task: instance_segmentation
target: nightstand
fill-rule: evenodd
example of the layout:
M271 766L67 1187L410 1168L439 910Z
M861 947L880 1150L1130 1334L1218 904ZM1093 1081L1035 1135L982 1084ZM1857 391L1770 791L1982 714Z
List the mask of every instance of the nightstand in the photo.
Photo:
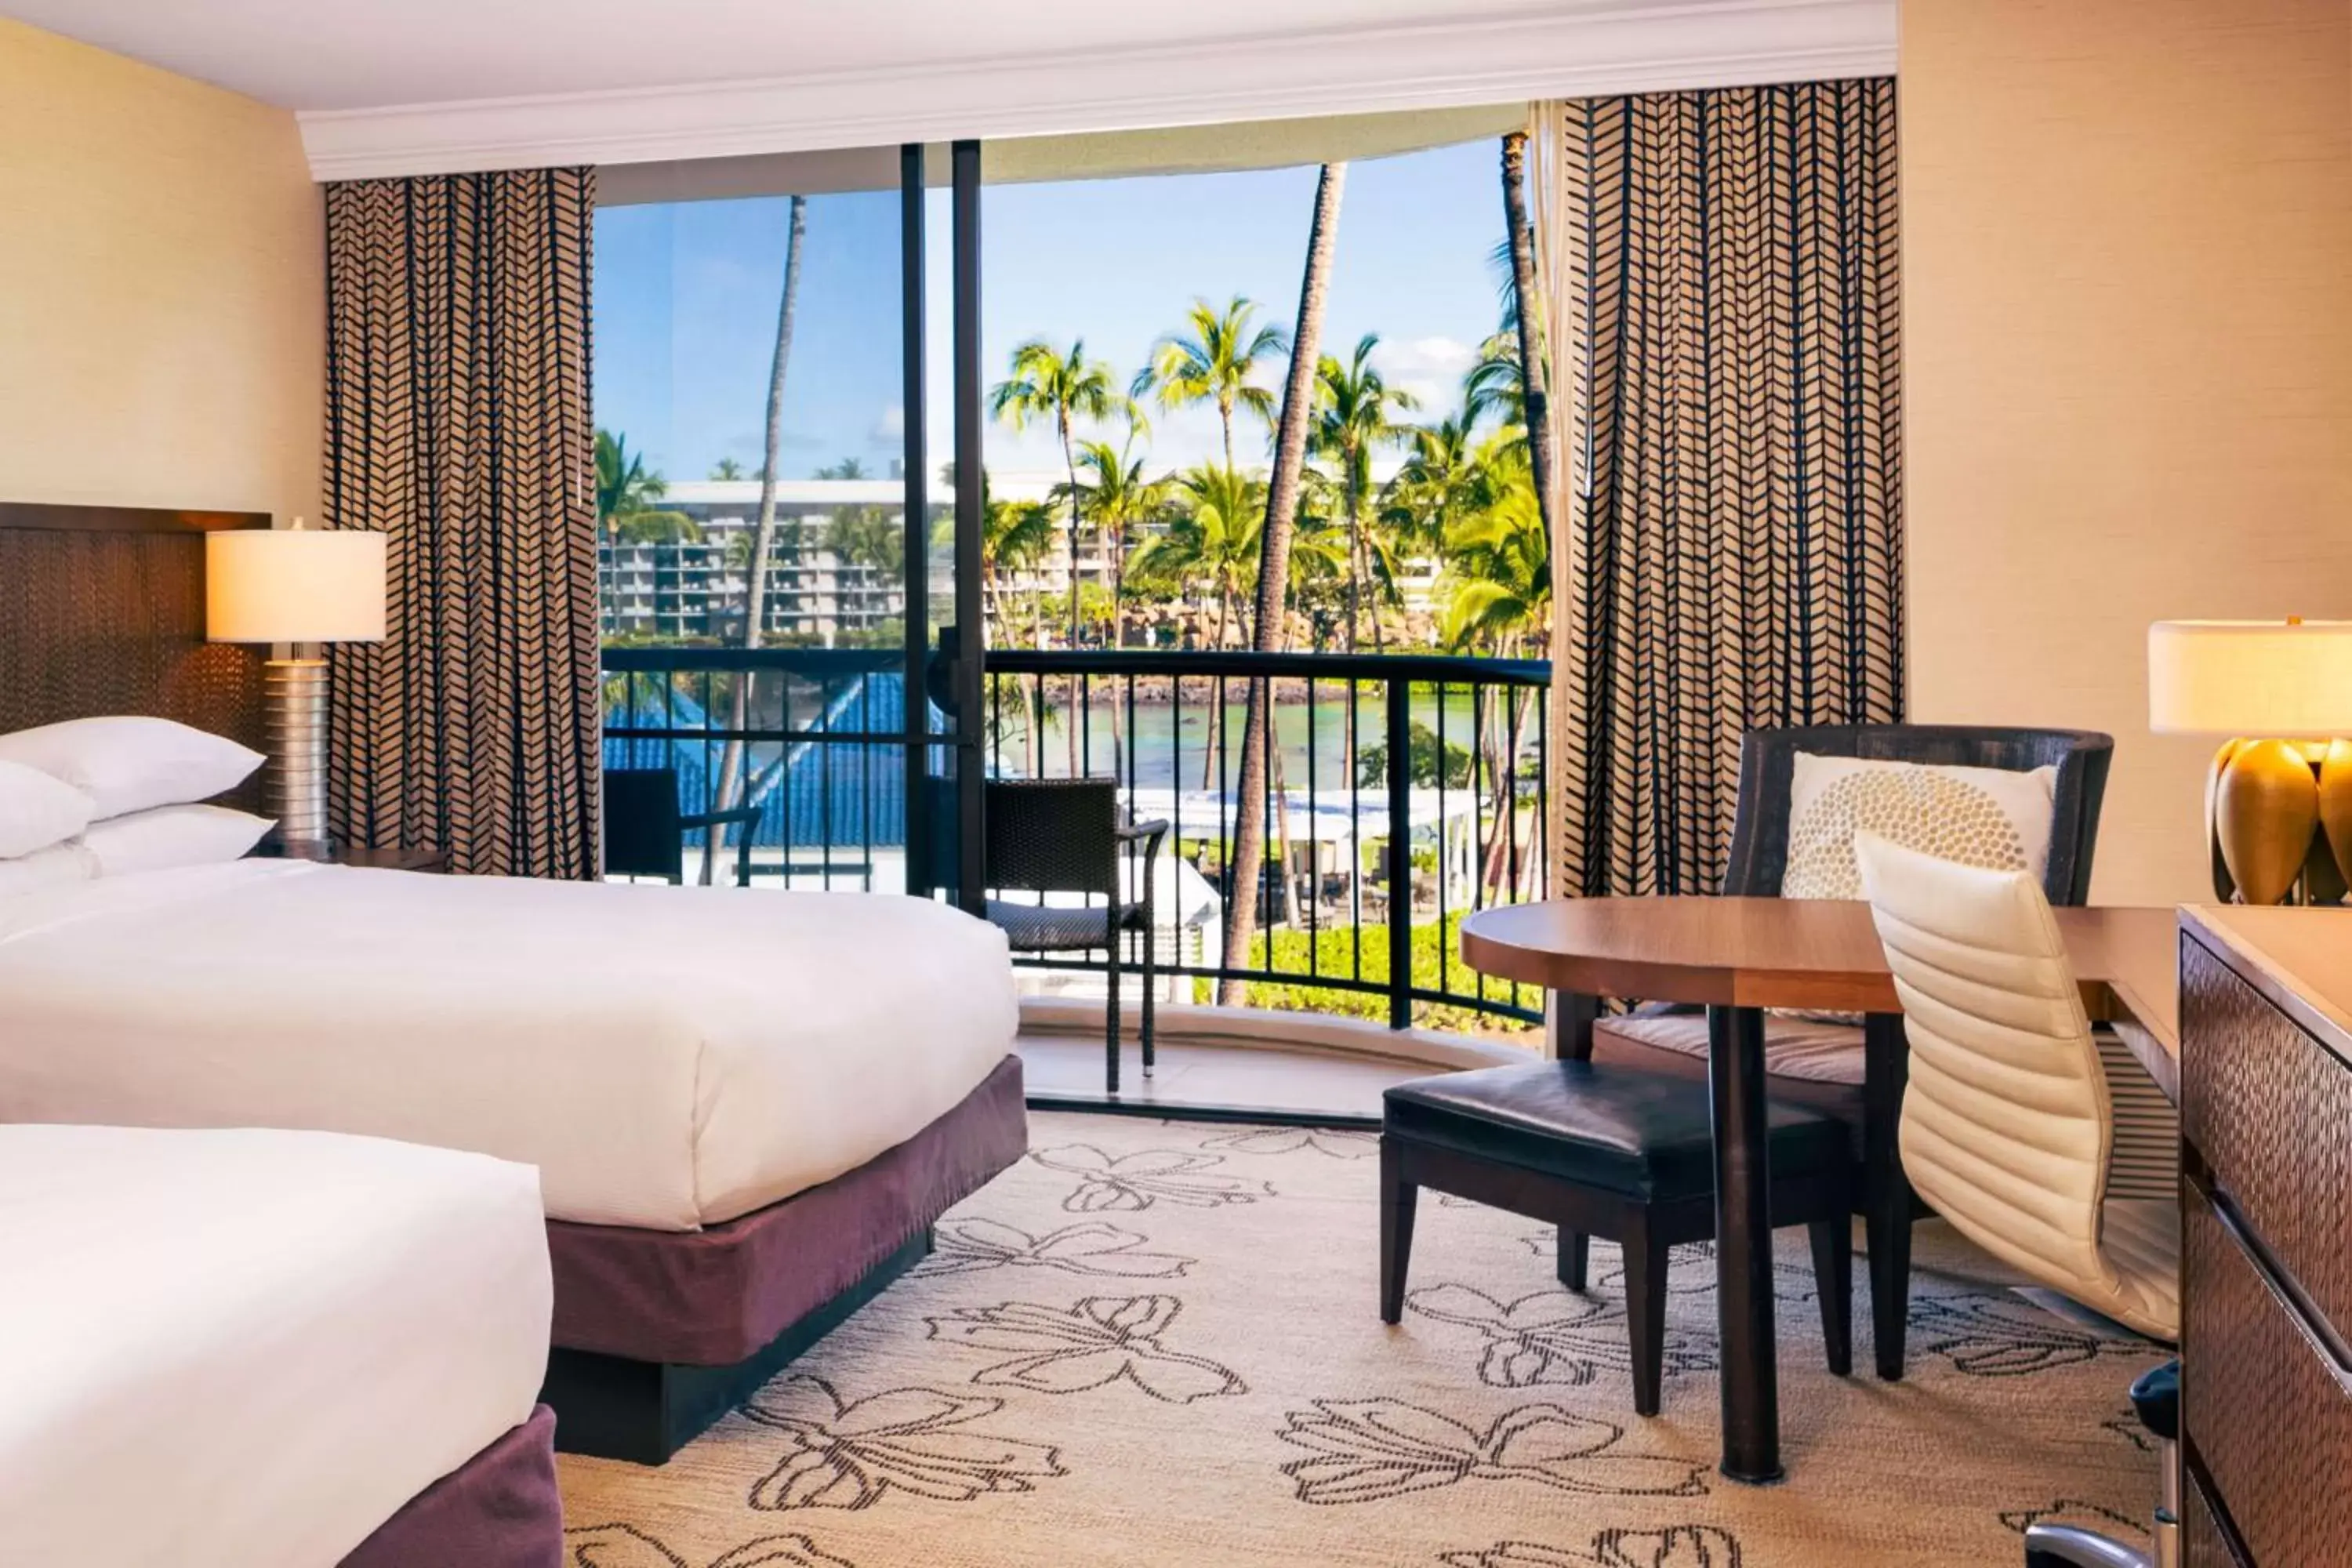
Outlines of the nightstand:
M448 870L446 857L442 851L430 848L364 846L334 842L318 850L291 851L283 844L271 839L256 847L252 855L262 858L312 859L322 863L357 868L396 870L445 875Z

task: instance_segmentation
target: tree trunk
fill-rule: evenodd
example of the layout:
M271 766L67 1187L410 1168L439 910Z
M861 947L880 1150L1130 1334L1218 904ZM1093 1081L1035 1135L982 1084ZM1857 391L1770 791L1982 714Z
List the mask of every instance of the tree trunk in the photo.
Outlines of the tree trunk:
M1358 626L1364 563L1360 532L1360 505L1351 478L1346 478L1349 561L1347 613L1346 651L1350 657L1359 651ZM1343 451L1342 463L1349 461Z
M781 305L766 405L764 456L758 516L747 573L746 608L741 647L755 650L762 641L769 563L777 527L776 511L786 374L792 347L805 231L805 196L795 195L790 198L787 247ZM725 742L714 810L734 809L742 791L745 745L739 738ZM751 726L754 676L748 668L738 675L731 705L730 728L739 733ZM709 886L717 859L719 829L706 830L699 881Z
M1070 518L1069 528L1070 620L1068 647L1073 653L1081 647L1080 551L1080 496L1076 481L1072 431L1066 409L1059 416L1059 428L1066 457L1066 468L1069 489ZM1066 726L1068 776L1075 778L1080 775L1080 725L1084 719L1079 700L1080 683L1075 672L1067 678L1068 722Z
M1204 739L1202 789L1205 792L1214 785L1218 751L1223 740L1223 714L1215 700L1212 700L1203 731ZM1226 645L1228 610L1231 596L1220 579L1214 640L1215 650L1223 652ZM1217 692L1222 697L1223 680L1218 677Z
M1306 441L1346 163L1323 164L1318 180L1262 537L1253 647L1259 652L1280 652L1286 629L1287 565L1302 476ZM1232 891L1226 902L1223 967L1235 969L1246 962L1255 923L1256 887L1264 855L1265 827L1264 794L1268 764L1267 743L1272 730L1270 681L1250 682L1236 806ZM1245 986L1229 978L1219 984L1219 1003L1237 1006L1245 999Z
M1109 646L1115 654L1124 647L1123 588L1127 547L1125 525L1115 531L1108 542L1111 553ZM1120 700L1120 677L1114 671L1110 677L1109 724L1111 754L1110 774L1116 779L1124 779L1124 728Z
M1503 136L1501 160L1502 191L1511 255L1517 322L1530 457L1539 514L1548 536L1557 541L1553 507L1556 455L1549 414L1540 296L1536 284L1533 237L1528 219L1525 184L1527 132L1517 131Z

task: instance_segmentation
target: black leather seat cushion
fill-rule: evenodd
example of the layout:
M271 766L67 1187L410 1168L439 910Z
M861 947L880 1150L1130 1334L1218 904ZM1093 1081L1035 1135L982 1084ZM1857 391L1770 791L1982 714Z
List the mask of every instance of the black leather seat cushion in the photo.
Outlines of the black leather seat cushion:
M1706 1085L1675 1077L1606 1068L1586 1062L1557 1061L1470 1070L1414 1080L1386 1090L1383 1124L1390 1133L1480 1158L1526 1168L1577 1184L1652 1202L1695 1198L1713 1193L1714 1174L1709 1094ZM1769 1103L1769 1160L1775 1178L1820 1173L1851 1160L1847 1130L1832 1117L1775 1100Z

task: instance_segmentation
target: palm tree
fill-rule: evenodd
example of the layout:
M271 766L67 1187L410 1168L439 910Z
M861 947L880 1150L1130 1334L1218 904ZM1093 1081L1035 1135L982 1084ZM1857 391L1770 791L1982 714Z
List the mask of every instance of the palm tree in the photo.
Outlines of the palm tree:
M1171 513L1165 531L1145 541L1137 550L1129 567L1135 575L1170 584L1190 595L1205 582L1216 599L1213 645L1221 649L1228 646L1228 628L1257 572L1258 549L1265 514L1265 481L1231 468L1204 463L1175 478ZM1247 626L1242 626L1242 640L1248 640Z
M704 537L699 525L680 511L664 510L624 512L609 520L608 528L617 540L628 542L658 544L698 542Z
M1466 652L1481 647L1505 658L1524 657L1549 627L1551 585L1549 531L1544 526L1530 472L1522 468L1507 481L1493 502L1457 522L1448 541L1448 574L1454 579L1440 625L1440 639L1451 651Z
M1270 426L1276 415L1272 393L1251 380L1260 362L1286 353L1287 338L1277 325L1253 325L1258 305L1236 294L1220 312L1203 300L1196 300L1187 313L1190 331L1169 334L1158 341L1144 369L1134 379L1129 395L1138 400L1151 393L1163 409L1213 402L1221 416L1225 468L1236 467L1233 428L1235 408L1246 409Z
M714 480L733 481L742 478L743 472L740 463L730 457L722 458L712 467L709 477Z
M1536 287L1533 235L1528 220L1526 190L1527 132L1506 133L1501 143L1501 178L1511 277L1510 310L1521 367L1522 421L1528 431L1532 473L1539 517L1549 529L1554 495L1555 455L1547 404L1546 353L1542 341L1541 298Z
M1050 553L1056 537L1053 508L1045 502L1000 500L990 495L987 476L983 471L981 562L983 628L993 623L998 628L989 646L1011 646L1011 606L1002 580L1006 574L1031 572ZM1042 776L1037 717L1041 705L1024 700L1020 703L1027 773L1031 778ZM1043 594L1029 595L1031 646L1043 647Z
M597 514L600 520L651 509L649 504L666 495L667 482L659 473L646 471L641 454L628 452L625 437L600 427L594 433L593 457L597 488Z
M852 503L835 507L828 520L824 538L824 549L839 561L873 569L895 584L904 579L906 535L885 508L869 503ZM813 477L822 480L857 480L869 478L863 463L850 456L835 464L818 468Z
M1523 434L1526 427L1527 411L1524 368L1517 351L1517 330L1507 309L1503 327L1482 342L1477 357L1465 376L1463 419L1474 427L1493 416L1500 426Z
M1108 364L1086 357L1082 339L1074 340L1066 354L1042 338L1022 342L1012 354L1010 379L997 384L991 393L991 414L1019 432L1032 420L1052 420L1065 455L1069 510L1070 646L1076 647L1080 634L1079 538L1081 523L1074 424L1076 419L1108 419L1123 400L1115 390Z
M1044 502L988 500L984 502L982 552L983 601L1009 637L1010 629L1002 579L1005 574L1033 571L1054 544L1055 524L1052 508ZM1032 643L1042 647L1042 629L1034 619L1043 596L1033 595Z
M1311 219L1297 317L1276 438L1259 567L1254 646L1260 652L1279 651L1285 639L1289 557L1314 395L1314 377L1347 164L1337 162L1321 166ZM1266 681L1252 681L1249 688L1235 821L1233 891L1228 897L1222 963L1230 971L1245 962L1255 924L1256 888L1263 858L1265 826L1264 805L1271 726L1271 691ZM1224 980L1218 990L1222 1005L1241 1004L1245 989L1239 981Z
M1391 415L1416 409L1419 402L1402 388L1391 388L1370 360L1380 341L1376 332L1362 336L1347 364L1325 355L1318 363L1318 414L1309 439L1314 450L1334 465L1349 536L1349 579L1346 613L1346 652L1358 652L1358 628L1362 584L1370 574L1370 563L1364 548L1362 517L1372 490L1370 467L1374 450L1404 440L1404 428ZM1378 613L1374 613L1373 634L1376 648L1382 643Z
M682 513L655 506L667 493L666 480L658 472L646 469L641 454L628 452L625 437L599 427L594 434L593 458L596 476L598 521L612 557L621 542L660 543L700 539L699 527ZM618 579L608 574L602 596L608 604L614 595Z
M1079 445L1076 465L1086 476L1077 482L1075 498L1063 497L1063 487L1055 487L1055 499L1075 499L1079 511L1109 546L1111 558L1111 647L1124 645L1123 597L1129 552L1142 527L1165 510L1166 481L1146 479L1143 458L1132 457L1132 432L1127 444L1116 450L1106 441L1091 440Z
M1511 462L1494 501L1456 524L1449 542L1449 574L1454 580L1441 624L1441 638L1451 650L1466 651L1482 647L1504 657L1525 657L1540 647L1549 626L1551 601L1550 539L1530 468ZM1493 732L1480 735L1492 796L1492 833L1484 854L1484 875L1488 886L1499 888L1508 868L1508 849L1516 832L1516 797L1512 782L1533 692L1522 689L1514 699L1494 704Z
M1265 481L1250 474L1203 463L1174 479L1165 527L1137 548L1129 565L1131 580L1150 586L1164 586L1186 599L1213 595L1216 607L1211 640L1217 649L1252 641L1248 595L1258 576L1266 507ZM1328 529L1304 526L1295 537L1286 569L1293 594L1341 571L1342 551ZM1215 784L1221 734L1213 720L1204 746L1202 788Z
M1383 491L1381 516L1381 528L1407 552L1436 554L1443 550L1453 519L1483 502L1486 473L1478 458L1467 418L1449 416L1433 424L1412 426L1408 431L1409 455Z
M755 650L761 642L772 552L776 533L776 500L787 368L792 347L804 245L806 197L796 195L790 197L784 272L768 394L759 509L747 572L742 647ZM742 783L743 742L730 738L724 747L714 809L732 809L739 802ZM740 735L749 725L754 673L747 668L734 683L730 729ZM701 879L708 884L716 860L718 833L706 833Z

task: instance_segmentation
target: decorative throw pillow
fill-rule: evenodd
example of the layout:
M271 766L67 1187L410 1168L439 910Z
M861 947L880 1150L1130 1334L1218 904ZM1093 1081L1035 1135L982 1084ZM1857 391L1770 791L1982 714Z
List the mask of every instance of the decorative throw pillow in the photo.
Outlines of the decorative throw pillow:
M1989 869L2026 869L2039 879L2046 869L2053 814L2055 768L2047 766L2028 772L1832 757L1798 752L1794 760L1783 897L1857 900L1864 896L1853 846L1854 833L1864 828L1923 854Z
M94 814L95 804L87 795L46 773L20 763L0 761L0 859L16 859L62 843L81 832Z
M175 805L130 814L91 826L80 840L102 876L115 876L232 861L245 857L276 824L269 819L228 808L205 805Z
M102 820L158 806L200 801L233 789L263 763L265 756L232 741L163 719L125 715L76 720L0 735L0 759L34 768L76 788L92 799L94 818Z

